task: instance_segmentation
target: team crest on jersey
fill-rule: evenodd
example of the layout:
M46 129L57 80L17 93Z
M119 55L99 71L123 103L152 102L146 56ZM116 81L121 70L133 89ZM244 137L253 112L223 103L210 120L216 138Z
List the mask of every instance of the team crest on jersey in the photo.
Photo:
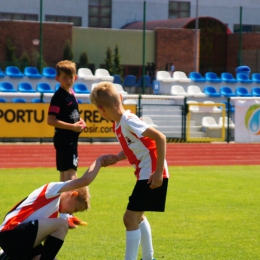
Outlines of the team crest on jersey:
M70 117L70 118L74 120L74 122L77 122L79 118L79 114L77 110L75 109L74 109L71 114Z
M128 146L132 143L134 142L128 137L125 137L126 141L128 144Z

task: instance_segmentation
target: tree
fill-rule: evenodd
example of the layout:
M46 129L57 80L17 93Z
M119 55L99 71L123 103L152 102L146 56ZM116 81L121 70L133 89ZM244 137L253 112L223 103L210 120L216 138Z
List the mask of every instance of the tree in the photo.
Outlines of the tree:
M86 51L85 51L80 54L79 63L79 68L87 68L88 64L88 57Z
M113 70L112 57L112 52L110 47L108 47L106 52L105 67L109 72L111 74L113 74Z
M113 74L116 74L122 76L123 72L123 68L120 64L120 57L119 52L118 45L115 46L114 55L114 69Z
M67 40L64 47L63 54L63 60L68 60L72 61L73 57L72 48L71 49L71 44L70 40Z
M29 66L30 62L30 58L28 54L25 52L23 52L20 58L21 65L20 65L22 70L24 70L25 67Z
M10 38L8 37L6 40L6 60L9 62L15 62L17 61L16 54L15 56L16 49Z

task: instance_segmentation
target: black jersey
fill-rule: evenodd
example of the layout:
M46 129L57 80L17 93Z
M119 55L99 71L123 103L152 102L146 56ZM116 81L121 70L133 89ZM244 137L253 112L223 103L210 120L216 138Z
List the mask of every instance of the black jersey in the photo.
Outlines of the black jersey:
M48 115L55 115L58 120L69 123L74 124L74 123L79 121L80 117L78 107L78 103L75 97L74 93L71 94L67 92L67 91L60 87L54 94L51 100ZM57 135L61 138L66 138L70 139L71 138L77 137L80 133L69 130L57 128L55 126L55 135Z

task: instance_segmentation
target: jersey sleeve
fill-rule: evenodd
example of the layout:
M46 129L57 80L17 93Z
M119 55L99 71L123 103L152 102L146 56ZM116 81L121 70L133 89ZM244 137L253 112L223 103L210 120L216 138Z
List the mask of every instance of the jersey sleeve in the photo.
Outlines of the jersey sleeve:
M127 125L130 132L132 132L137 135L138 138L142 138L143 137L142 133L148 128L149 128L149 125L140 119L140 118L133 114L130 114L126 119L126 125Z
M49 182L47 189L46 188L46 193L45 195L47 199L54 197L57 197L55 196L60 195L59 190L64 186L66 182L51 182L50 184Z
M48 112L48 115L58 115L60 111L60 98L58 97L59 96L54 94L51 100Z

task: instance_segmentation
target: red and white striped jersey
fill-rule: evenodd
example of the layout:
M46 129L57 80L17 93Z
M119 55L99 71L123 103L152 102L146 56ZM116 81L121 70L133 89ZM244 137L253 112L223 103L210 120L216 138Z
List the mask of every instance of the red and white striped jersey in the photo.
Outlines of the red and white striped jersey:
M60 199L60 193L57 192L64 186L65 182L51 182L53 183L46 184L39 188L33 191L29 196L19 203L8 212L4 219L4 221L0 227L0 232L14 229L17 225L31 221L46 218L57 218L59 209Z
M115 124L115 128L114 130L118 140L124 152L130 163L135 169L135 174L137 179L140 180L149 179L151 175L156 169L157 158L157 154L156 145L155 141L147 137L145 137L141 134L150 126L147 124L129 110L128 110L123 114L119 123ZM163 178L169 178L169 174L166 159L164 165Z

